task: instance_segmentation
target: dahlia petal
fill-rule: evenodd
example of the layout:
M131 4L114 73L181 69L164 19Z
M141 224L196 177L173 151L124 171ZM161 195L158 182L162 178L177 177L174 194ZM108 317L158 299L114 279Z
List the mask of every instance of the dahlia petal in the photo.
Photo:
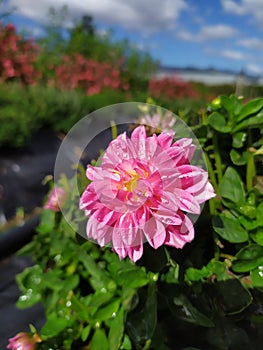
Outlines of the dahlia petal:
M112 240L113 250L118 254L120 259L122 260L123 259L127 256L127 250L124 244L122 239L121 230L115 227L114 228L112 234Z
M195 166L187 165L183 165L178 167L178 171L181 173L179 177L179 178L181 182L181 188L188 191L190 193L194 194L201 190L206 184L208 180L208 175L206 172L199 168Z
M97 239L93 236L97 231L97 223L96 219L95 219L91 216L90 216L87 222L86 229L86 233L88 238L92 238Z
M104 226L106 225L110 226L119 219L119 214L115 212L104 206L101 206L100 208L93 213L93 218L94 218L100 223Z
M153 212L152 215L158 220L167 225L179 225L183 222L182 221L181 217L172 210L170 209L165 208L161 210L156 211L158 212Z
M109 226L103 228L97 232L96 239L99 245L102 247L106 245L110 242L111 242L112 238L113 227Z
M89 180L94 180L94 175L95 167L93 167L93 166L89 164L87 167L86 171L86 175Z
M216 196L216 192L215 194L213 187L210 182L207 182L203 188L197 193L195 194L195 198L198 203L202 203L210 199L215 197Z
M138 229L134 223L133 218L133 214L128 212L120 216L115 226L115 231L119 230L120 234L122 238L122 242L128 247L133 245L133 241L135 240Z
M82 195L80 199L80 209L85 210L85 209L89 209L95 205L96 206L98 199L97 195L93 191L93 190L92 186L89 185L86 189Z
M190 242L193 240L194 236L194 229L193 225L191 221L186 215L182 214L182 218L183 220L182 225L178 226L171 226L167 227L167 233L164 244L167 245L172 246L176 248L183 248L185 244Z
M174 195L177 197L178 201L178 206L180 210L188 212L194 214L200 214L201 211L199 203L196 200L194 196L186 191L179 189L175 188L177 189L174 189Z
M131 135L131 140L139 139L143 139L146 140L147 138L146 131L144 126L139 126L135 129L134 129Z
M149 220L150 216L150 212L147 206L142 206L133 212L133 218L134 224L138 227L142 227L143 224L148 220Z
M176 149L172 150L174 151L169 151L172 149L171 148L166 150L158 149L158 150L155 155L155 159L154 157L153 162L159 169L166 168L175 168L176 164L175 160L177 157L181 157L180 153L180 149L178 148L176 153Z
M126 132L124 132L111 142L102 158L102 166L104 167L107 165L111 165L115 166L120 163L125 159L132 159L133 157L133 153L131 149L130 148L130 144L128 139L127 138Z
M174 143L173 146L175 147L179 147L183 149L181 153L185 156L181 159L182 164L186 162L190 163L194 154L196 150L196 146L193 144L192 143L192 139L190 138L182 138Z
M164 227L163 223L153 217L152 217L145 223L144 228L144 233L149 243L152 247L156 249L161 246L164 242L166 235L165 227Z
M166 133L160 133L162 134L158 135L157 140L158 144L162 149L166 149L170 147L172 143L173 139L173 137L174 135L170 133L169 134L165 132Z
M142 233L140 232L139 234L139 231L136 240L136 244L138 245L128 248L127 251L128 255L130 259L134 262L135 262L140 259L143 253L143 248Z

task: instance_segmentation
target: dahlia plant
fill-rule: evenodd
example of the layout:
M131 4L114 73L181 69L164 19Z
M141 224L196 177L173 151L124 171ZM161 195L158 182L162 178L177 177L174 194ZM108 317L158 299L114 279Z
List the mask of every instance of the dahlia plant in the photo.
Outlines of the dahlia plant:
M69 179L64 175L57 181L46 202L36 237L22 252L34 254L35 265L24 270L16 277L22 294L16 305L23 309L41 302L46 310L46 321L38 332L41 342L35 345L37 349L145 350L194 349L228 350L235 349L260 349L262 342L263 277L262 272L263 258L262 153L263 99L257 99L244 104L242 100L234 96L221 96L200 113L201 123L193 129L202 146L208 172L200 164L193 134L187 134L185 124L180 124L177 117L169 132L161 132L150 125L139 125L117 135L117 127L112 124L112 139L98 158L82 166L75 166L75 177ZM134 116L141 120L150 119L160 113L160 108L139 108L146 114ZM65 161L74 147L69 141L61 166L65 166ZM82 130L86 138L92 128L88 122L89 129ZM80 149L76 149L79 159L85 158ZM113 115L107 109L104 117ZM79 136L78 132L73 140L77 143ZM165 113L157 118L163 121Z

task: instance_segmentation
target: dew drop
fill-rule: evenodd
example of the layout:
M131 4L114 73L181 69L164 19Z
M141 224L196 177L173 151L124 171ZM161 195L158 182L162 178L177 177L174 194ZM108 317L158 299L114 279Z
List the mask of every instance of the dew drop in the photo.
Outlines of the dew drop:
M163 205L164 204L169 204L169 200L164 198L162 200Z

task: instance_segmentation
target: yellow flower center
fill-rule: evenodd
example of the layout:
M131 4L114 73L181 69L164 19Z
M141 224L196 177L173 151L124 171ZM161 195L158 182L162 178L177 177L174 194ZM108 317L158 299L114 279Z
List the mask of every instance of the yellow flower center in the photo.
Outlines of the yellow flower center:
M131 174L130 172L130 175L132 175L132 178L128 181L127 181L124 183L125 187L124 185L125 190L129 191L130 192L134 191L136 189L138 180L140 178L138 174L135 171Z

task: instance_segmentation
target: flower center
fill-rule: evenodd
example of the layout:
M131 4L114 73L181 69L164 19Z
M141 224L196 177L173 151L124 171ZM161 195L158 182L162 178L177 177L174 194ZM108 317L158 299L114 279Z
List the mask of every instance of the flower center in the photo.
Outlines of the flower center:
M137 187L138 181L140 177L135 171L131 174L132 176L133 177L129 180L124 182L124 189L130 192L134 191Z

